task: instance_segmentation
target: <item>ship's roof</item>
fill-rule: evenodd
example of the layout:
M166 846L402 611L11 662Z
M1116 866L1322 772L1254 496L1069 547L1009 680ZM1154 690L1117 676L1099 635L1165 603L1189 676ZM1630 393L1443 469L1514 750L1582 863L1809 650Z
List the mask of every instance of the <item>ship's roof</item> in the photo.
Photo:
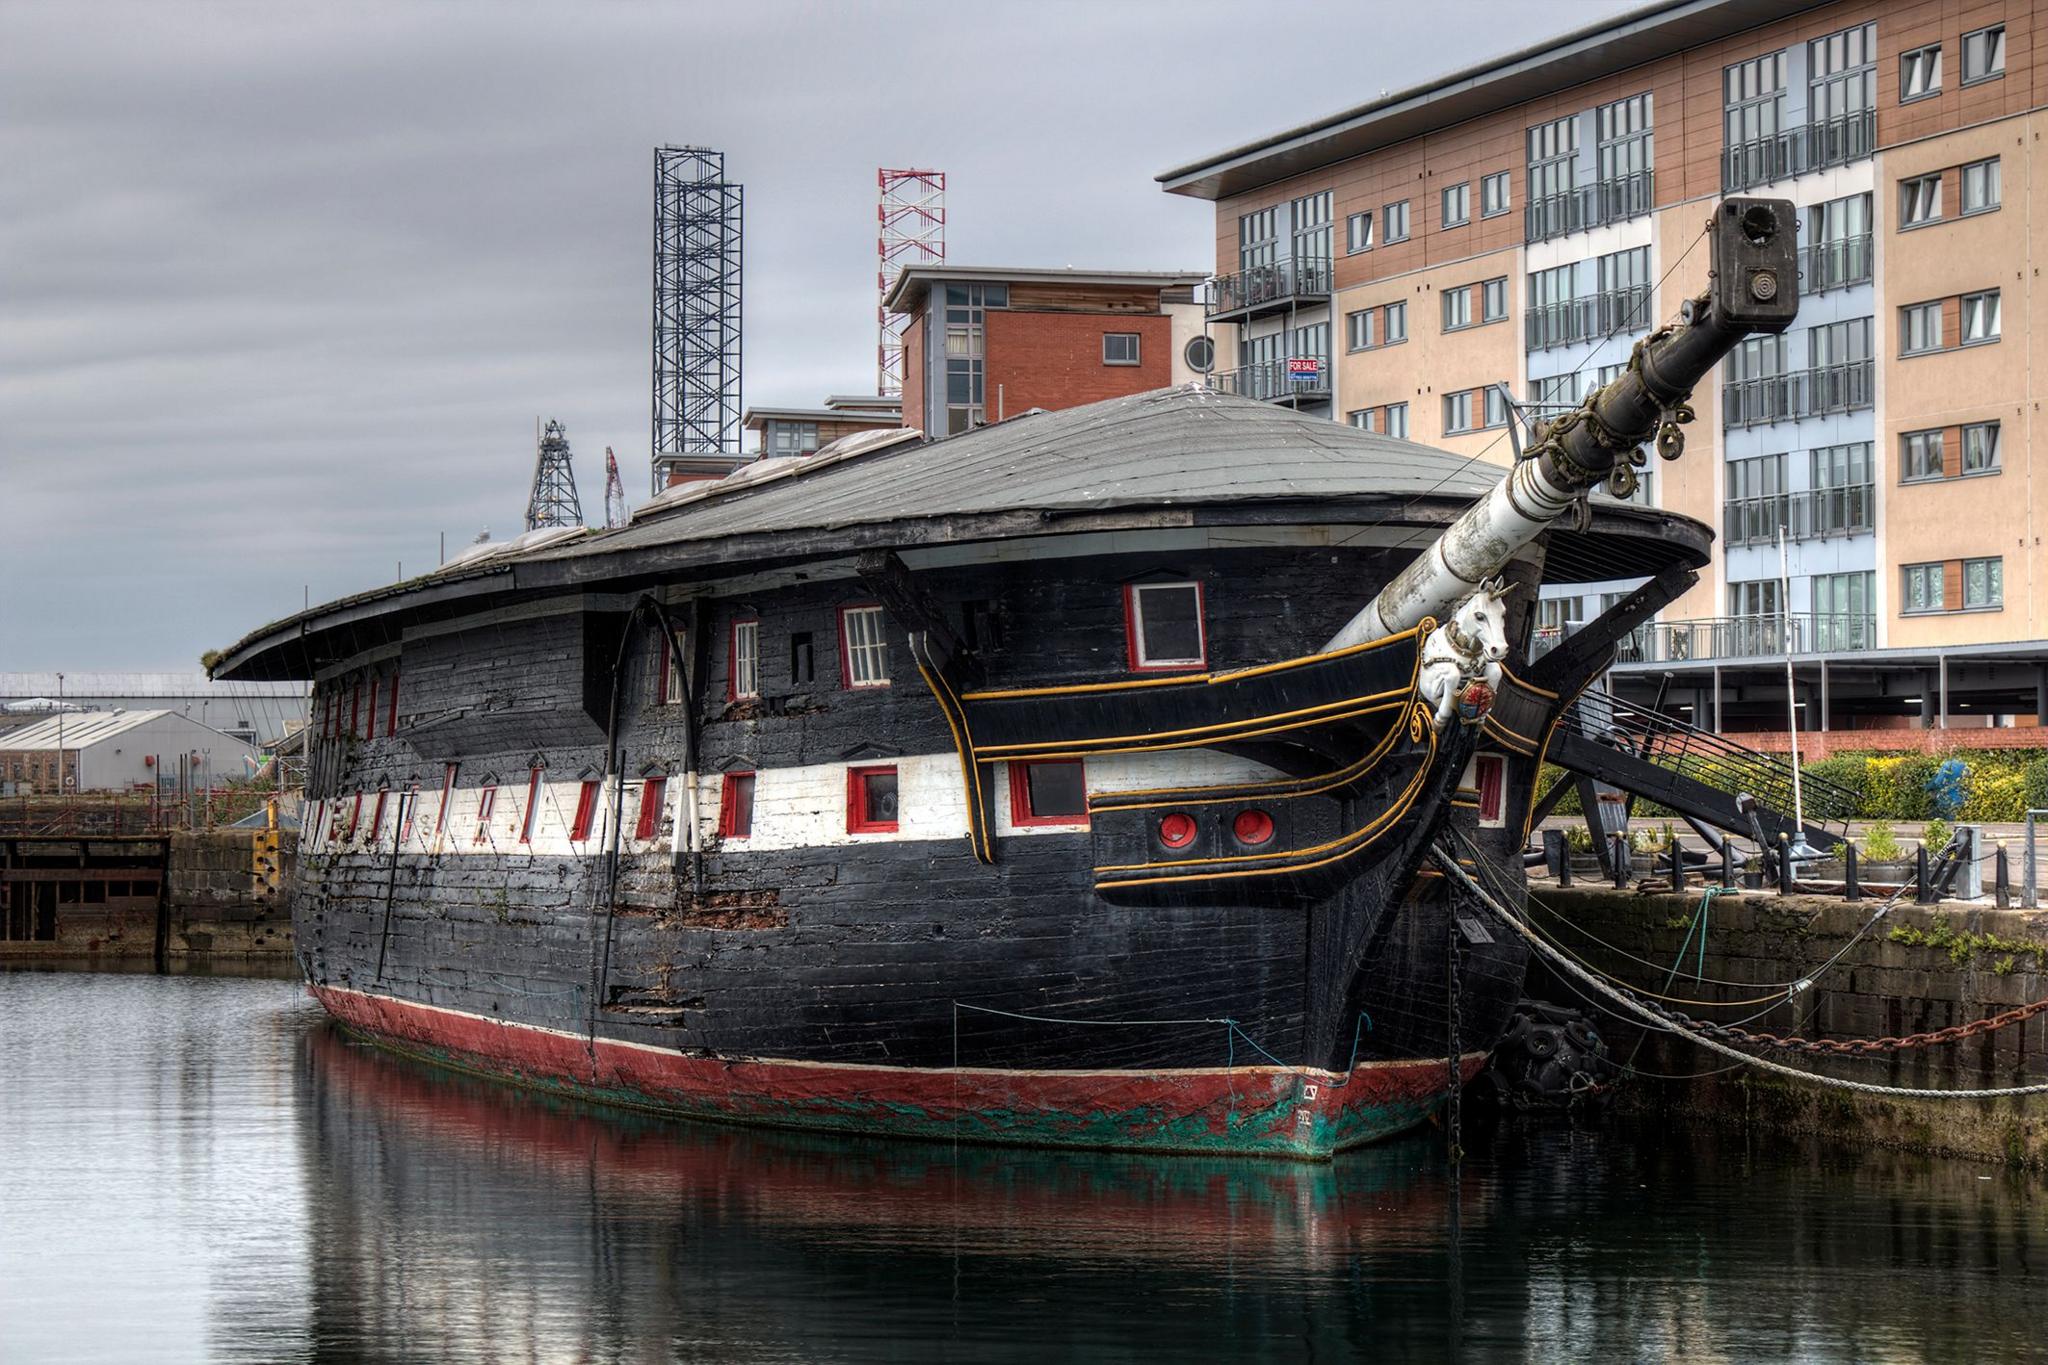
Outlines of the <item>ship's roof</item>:
M262 628L227 650L218 677L297 677L414 622L500 606L505 596L633 588L853 554L866 550L1006 540L1051 534L1198 525L1335 522L1431 534L1498 483L1506 463L1457 455L1259 402L1185 385L1054 412L1036 411L942 440L874 445L850 439L809 458L745 466L728 481L691 487L638 510L625 528L504 551L313 609ZM1546 582L1598 582L1653 574L1674 563L1704 564L1711 533L1689 519L1600 499L1589 532L1551 531Z

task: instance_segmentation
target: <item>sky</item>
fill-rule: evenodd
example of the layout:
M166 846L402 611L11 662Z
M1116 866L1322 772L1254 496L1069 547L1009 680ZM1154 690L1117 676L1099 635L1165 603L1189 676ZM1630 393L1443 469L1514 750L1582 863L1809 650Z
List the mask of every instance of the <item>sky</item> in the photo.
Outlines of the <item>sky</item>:
M603 449L615 449L631 499L645 497L649 476L652 149L662 142L714 146L745 189L744 404L807 406L875 384L875 168L932 166L948 173L948 260L966 265L1213 269L1213 206L1159 190L1156 173L1630 7L1615 0L1216 2L859 3L221 3L0 0L0 669L177 669L300 607L422 572L487 529L499 540L521 531L538 417L561 420L572 444L586 521L603 520Z

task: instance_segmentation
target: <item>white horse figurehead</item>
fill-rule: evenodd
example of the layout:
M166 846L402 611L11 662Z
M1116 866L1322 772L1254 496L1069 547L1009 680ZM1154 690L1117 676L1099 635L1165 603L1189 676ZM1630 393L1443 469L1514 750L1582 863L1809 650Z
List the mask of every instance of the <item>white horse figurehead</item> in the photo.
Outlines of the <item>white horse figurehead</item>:
M1424 644L1421 663L1420 693L1433 708L1438 727L1448 724L1457 710L1459 696L1469 682L1481 684L1487 701L1501 685L1501 664L1508 652L1505 628L1505 598L1513 587L1498 577L1483 581L1455 610L1450 621L1439 627Z
M1469 654L1484 662L1497 664L1506 658L1508 650L1505 630L1506 596L1513 586L1496 577L1484 581L1455 611L1452 623L1455 633L1453 642L1461 652Z

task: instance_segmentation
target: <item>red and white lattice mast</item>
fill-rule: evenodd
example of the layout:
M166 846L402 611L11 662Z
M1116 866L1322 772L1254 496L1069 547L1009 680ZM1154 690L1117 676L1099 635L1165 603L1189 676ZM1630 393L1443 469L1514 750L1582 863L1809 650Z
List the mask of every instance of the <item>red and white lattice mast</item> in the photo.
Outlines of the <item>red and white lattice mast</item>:
M890 315L885 302L900 273L907 267L942 262L945 258L945 174L939 171L883 168L878 171L879 202L878 271L878 393L885 397L900 397L903 388L904 364L903 330L908 318Z

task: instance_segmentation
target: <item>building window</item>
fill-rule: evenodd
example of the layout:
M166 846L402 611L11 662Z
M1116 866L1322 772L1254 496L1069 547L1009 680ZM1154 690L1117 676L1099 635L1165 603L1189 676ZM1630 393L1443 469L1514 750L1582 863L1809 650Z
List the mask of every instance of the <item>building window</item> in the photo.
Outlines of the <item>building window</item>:
M945 285L946 367L946 390L947 434L958 434L981 424L985 419L984 394L985 310L1008 307L1007 285L995 284Z
M1488 428L1504 427L1508 424L1510 404L1508 394L1504 385L1497 384L1484 387L1484 426Z
M1991 211L2001 207L2001 182L2000 161L1997 157L1964 165L1960 170L1961 192L1960 214L1967 215Z
M1630 186L1647 183L1637 178L1649 175L1653 165L1653 95L1646 92L1601 106L1595 113L1597 179L1601 184L1615 186L1616 206L1623 217L1649 211L1648 195L1630 192Z
M737 620L732 623L729 652L728 700L757 698L760 694L759 671L759 624L757 620Z
M1733 177L1737 183L1757 183L1771 176L1771 163L1763 147L1776 139L1786 126L1787 52L1780 50L1724 67L1724 144L1729 153L1744 152L1746 164L1736 168L1743 174Z
M848 769L847 827L848 833L893 833L899 829L898 800L898 770L893 766Z
M1469 224L1471 213L1471 187L1469 181L1446 187L1442 192L1442 227L1447 228Z
M1964 559L1962 576L1963 588L1963 606L1965 610L2002 608L2002 557Z
M1382 330L1385 344L1394 344L1407 341L1407 311L1405 302L1396 302L1385 305L1384 324Z
M1125 589L1128 665L1135 670L1201 667L1206 664L1206 635L1201 584L1194 582L1128 584Z
M1482 218L1499 216L1511 210L1511 172L1502 171L1481 178L1481 214Z
M789 638L790 650L790 676L792 684L800 686L812 684L815 680L815 651L812 632L793 632Z
M394 669L388 688L386 736L395 736L397 729L400 673Z
M1008 765L1011 822L1018 827L1041 826L1085 826L1089 823L1084 763L1077 760L1017 760Z
M1105 333L1103 337L1103 364L1117 366L1136 366L1140 364L1140 333Z
M1530 222L1527 236L1538 241L1570 231L1574 223L1569 209L1575 185L1579 122L1577 116L1568 116L1526 129L1526 189Z
M1752 618L1776 618L1781 610L1780 580L1776 578L1729 583L1730 616Z
M1807 118L1809 126L1835 124L1870 113L1876 104L1876 24L1868 23L1808 42L1809 89ZM1848 158L1823 154L1822 161L1836 165ZM1870 151L1866 140L1859 153L1866 157Z
M459 763L446 763L444 767L444 780L435 825L435 833L439 835L446 831L448 814L459 769Z
M522 845L530 844L537 824L542 788L543 769L535 767L530 769L529 785L523 812L519 841Z
M2000 290L1991 290L1963 295L1961 299L1961 345L1982 344L1997 341L2001 334L2000 305Z
M1356 254L1370 250L1373 245L1374 215L1369 211L1350 214L1347 219L1347 254Z
M1380 410L1376 408L1367 408L1349 411L1346 415L1347 423L1355 428L1371 432L1379 432L1381 419Z
M1996 421L1964 425L1961 429L1962 448L1961 471L1965 475L1997 473L2001 466L2001 451L2000 424Z
M377 715L379 707L380 680L372 674L369 684L368 705L366 709L366 731L364 736L365 740L375 740L377 732Z
M477 844L484 844L489 839L489 831L494 812L497 788L494 782L481 787L479 794L477 824L473 840Z
M652 840L658 831L664 804L666 779L660 776L649 776L643 781L634 837L641 842Z
M1404 200L1386 205L1383 210L1384 240L1390 244L1406 240L1409 236L1409 202Z
M1965 34L1962 40L1962 81L1965 85L2002 76L2005 69L2005 27L2001 24Z
M1327 190L1292 200L1290 207L1292 226L1292 256L1298 262L1327 262L1331 256L1331 234L1333 215L1333 191Z
M1473 322L1473 286L1446 289L1442 294L1443 330L1447 332L1470 327Z
M731 772L722 777L718 831L721 837L729 839L750 837L755 800L756 774L752 772Z
M1443 396L1443 428L1446 435L1459 434L1475 430L1473 390L1464 390Z
M1901 324L1901 355L1910 355L1939 350L1943 346L1941 302L1935 302L1906 306L1900 310Z
M684 676L682 670L675 668L674 663L683 643L682 639L673 639L665 632L657 630L654 637L658 658L658 678L657 695L663 704L680 704L684 699Z
M850 688L889 686L888 651L883 628L883 609L878 606L843 607L840 612L841 660L844 685Z
M1901 612L1908 614L1940 611L1944 609L1944 581L1945 565L1941 563L1905 565L1902 572Z
M1385 434L1405 440L1409 433L1408 406L1406 402L1386 405Z
M601 783L598 779L587 779L580 782L577 803L570 831L571 842L583 842L589 838L595 819Z
M1368 349L1375 345L1375 330L1378 309L1365 309L1346 313L1347 348L1352 351Z
M1900 219L1902 227L1912 227L1938 221L1942 216L1941 191L1942 176L1938 173L1900 181Z
M1938 44L1903 53L1900 60L1900 103L1913 101L1937 93L1941 87L1941 49Z
M1926 430L1901 433L1900 478L1906 482L1941 478L1944 474L1944 432L1939 429Z
M793 456L814 453L819 447L819 428L817 422L775 421L768 424L770 453L779 456Z
M1247 272L1276 263L1278 246L1278 206L1269 206L1252 213L1241 215L1239 221L1239 272Z
M1505 320L1508 312L1507 297L1507 280L1505 276L1482 282L1481 288L1482 300L1482 321L1489 323Z
M1822 651L1863 650L1874 646L1875 571L1813 575L1811 582L1812 613L1814 618L1814 647Z

